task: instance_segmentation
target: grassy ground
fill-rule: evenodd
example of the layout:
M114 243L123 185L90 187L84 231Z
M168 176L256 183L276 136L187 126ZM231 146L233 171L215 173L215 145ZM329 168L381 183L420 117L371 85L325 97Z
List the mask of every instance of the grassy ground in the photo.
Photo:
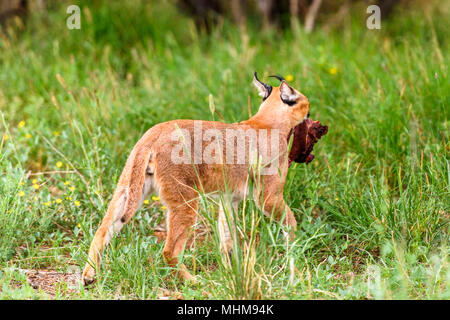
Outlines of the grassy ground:
M193 299L263 298L273 299L450 299L449 232L450 202L448 41L449 9L441 4L394 14L392 21L383 22L381 31L365 29L365 8L357 8L342 26L327 32L319 30L309 34L248 26L242 31L224 21L210 35L196 31L191 20L179 14L170 4L133 3L113 2L106 6L82 4L82 29L67 30L65 5L59 5L47 15L31 15L26 22L15 20L10 28L3 28L0 43L0 298L128 298L151 299L163 297ZM162 243L158 243L154 229L163 219L163 205L153 196L107 250L97 283L88 290L65 283L47 283L51 291L30 281L31 270L46 270L56 276L69 277L84 265L89 244L104 213L126 159L136 140L154 124L176 118L211 119L207 96L213 95L217 111L213 118L230 122L243 120L256 111L260 100L250 82L255 69L263 80L271 73L294 77L291 83L311 99L311 117L329 126L329 132L315 147L316 158L310 165L296 164L289 171L285 196L299 223L296 241L286 245L278 224L263 218L250 201L242 208L247 217L238 224L242 234L228 263L219 252L214 219L217 209L206 198L195 239L182 258L199 279L198 284L184 284L173 278L162 258Z

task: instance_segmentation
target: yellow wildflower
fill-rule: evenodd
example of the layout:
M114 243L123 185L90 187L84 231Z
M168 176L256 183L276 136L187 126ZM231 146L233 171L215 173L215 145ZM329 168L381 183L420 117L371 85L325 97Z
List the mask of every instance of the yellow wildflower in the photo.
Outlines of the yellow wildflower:
M25 138L29 139L33 136L29 133L26 133L25 136Z
M3 135L3 140L6 141L9 137L6 133Z
M285 80L288 82L295 80L294 79L293 75L289 74L285 76Z
M334 199L337 201L340 199L337 197Z
M158 196L152 196L151 200L152 199L154 201L159 201L160 199L160 197Z
M40 187L41 186L37 184L33 184L33 188L36 190L38 190Z
M60 135L60 132L58 131L54 131L53 133L55 137Z
M78 207L79 205L80 207L80 202L76 200L75 202L74 200L74 205Z
M25 185L25 183L26 182L22 181L21 180L20 185L24 186L22 185Z
M65 180L64 185L70 185L70 181L66 181Z
M145 199L143 203L146 205L147 205L149 204L149 200L147 198L146 201Z
M55 200L57 204L60 204L62 201L62 199L58 198Z
M64 165L63 164L61 161L58 161L56 164L57 167L60 168Z
M49 201L45 202L44 203L45 206L48 206L52 203Z
M81 224L79 222L77 225L78 228L81 228Z
M37 184L38 180L37 179L33 179L32 182L32 184Z
M71 201L72 201L72 197L67 197L64 199Z
M71 191L74 191L76 188L73 186L69 187L70 192Z
M18 128L21 128L25 126L26 122L22 120L22 122L21 120L18 124Z
M20 191L18 194L19 197L23 197L25 194L25 192L24 191Z
M161 206L162 211L163 210L166 210L167 208L167 207L163 205L164 206Z
M329 69L329 73L332 75L333 75L337 74L338 70L336 67L333 67Z

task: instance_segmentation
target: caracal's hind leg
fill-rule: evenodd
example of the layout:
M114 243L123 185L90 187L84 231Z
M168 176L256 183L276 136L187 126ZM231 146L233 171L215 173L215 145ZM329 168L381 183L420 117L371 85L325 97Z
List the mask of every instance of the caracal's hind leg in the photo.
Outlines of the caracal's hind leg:
M170 200L166 198L166 203L168 208L167 225L167 236L163 252L164 257L168 265L175 268L178 264L178 269L177 273L181 280L190 280L195 281L195 279L188 271L184 264L179 264L178 256L183 252L187 239L188 229L195 223L198 209L198 204L197 193L194 198L193 194L188 197L184 196L180 196L180 198L188 199L183 202ZM163 199L165 194L161 193Z
M92 241L89 250L88 261L85 266L82 276L82 283L85 285L92 283L95 279L96 270L98 270L100 263L102 253L104 249L109 243L114 235L118 233L123 227L132 217L136 211L140 208L144 200L153 189L154 181L153 175L146 174L141 196L137 208L130 215L128 219L124 216L126 203L129 196L129 188L119 185L115 191L112 199L110 203L106 214L103 219L101 224Z

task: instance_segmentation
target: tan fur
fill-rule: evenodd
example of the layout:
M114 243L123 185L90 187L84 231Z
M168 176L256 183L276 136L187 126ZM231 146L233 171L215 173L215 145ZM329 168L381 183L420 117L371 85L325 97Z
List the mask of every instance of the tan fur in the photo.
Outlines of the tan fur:
M131 218L151 191L157 192L168 209L167 237L163 253L165 259L170 266L177 267L178 257L185 245L188 228L194 224L198 207L198 190L202 192L226 192L231 195L229 200L236 210L238 202L247 194L247 180L249 169L248 156L244 164L174 164L171 160L172 147L171 134L176 128L188 130L193 138L194 120L175 120L156 125L146 132L134 147L127 161L105 216L91 244L89 252L89 260L83 272L83 283L88 284L94 280L95 272L99 265L102 251L112 238ZM304 120L309 111L309 103L306 97L293 89L299 98L295 105L289 106L281 101L279 87L274 87L269 97L262 103L258 112L248 120L231 124L209 121L202 121L203 130L215 128L222 132L228 129L254 129L279 130L279 173L257 177L253 174L252 179L260 179L259 184L264 187L255 191L255 199L260 199L264 212L279 220L284 216L283 224L291 227L291 236L296 229L296 220L283 198L283 190L288 167L287 156L287 136L292 128ZM219 219L219 229L223 243L222 250L229 250L231 246L229 229L222 213ZM190 279L191 275L181 263L178 268L178 274L185 279ZM203 143L203 149L209 144ZM192 138L190 142L194 151ZM223 158L225 158L225 145ZM282 86L287 84L282 82Z

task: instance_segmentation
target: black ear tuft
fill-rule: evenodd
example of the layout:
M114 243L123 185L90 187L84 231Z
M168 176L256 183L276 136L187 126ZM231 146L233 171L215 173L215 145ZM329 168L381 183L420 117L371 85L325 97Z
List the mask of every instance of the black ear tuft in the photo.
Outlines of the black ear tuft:
M282 76L276 75L272 75L268 77L273 77L277 79L281 82L282 81L286 81Z

